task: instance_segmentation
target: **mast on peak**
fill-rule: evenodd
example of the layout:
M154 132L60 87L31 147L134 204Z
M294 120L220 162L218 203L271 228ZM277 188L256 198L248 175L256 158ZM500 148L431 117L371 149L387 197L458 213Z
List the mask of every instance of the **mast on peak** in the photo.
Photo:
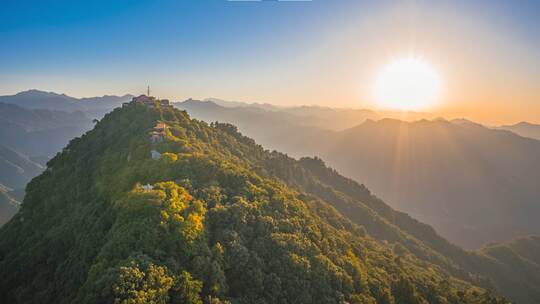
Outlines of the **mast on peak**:
M150 96L150 87L148 84L147 89L147 96Z

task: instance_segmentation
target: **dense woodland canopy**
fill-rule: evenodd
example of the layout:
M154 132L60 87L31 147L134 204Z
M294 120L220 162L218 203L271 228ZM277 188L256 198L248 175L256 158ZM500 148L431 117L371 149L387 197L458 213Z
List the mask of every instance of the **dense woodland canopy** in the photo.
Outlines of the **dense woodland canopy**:
M93 130L74 140L49 163L46 171L29 183L21 211L0 230L0 302L5 303L463 303L508 303L500 294L519 303L538 303L540 299L539 240L535 238L524 239L511 244L494 246L477 253L464 251L439 237L432 228L390 208L361 185L340 175L316 158L292 159L281 153L266 151L252 140L241 135L233 125L217 123L209 124L190 119L185 112L168 108L151 109L136 103L106 114ZM149 142L149 134L158 121L167 124L164 141L157 143ZM162 153L158 161L149 157L152 148Z

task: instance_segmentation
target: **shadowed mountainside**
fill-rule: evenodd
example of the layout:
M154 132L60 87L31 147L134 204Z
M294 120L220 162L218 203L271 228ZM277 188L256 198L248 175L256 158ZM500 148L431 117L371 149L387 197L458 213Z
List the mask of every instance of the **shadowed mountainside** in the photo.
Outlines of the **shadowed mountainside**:
M16 214L19 209L20 205L20 201L15 198L16 194L11 189L4 185L0 184L0 227L6 223Z
M354 128L344 131L330 140L329 148L321 147L320 152L329 163L343 173L365 183L393 206L435 226L443 235L460 244L473 247L486 242L508 240L517 236L540 232L540 225L535 219L540 212L540 195L538 188L540 177L540 142L518 136L510 132L494 130L472 123L455 123L442 120L409 123L395 120L382 120L377 122L368 121Z
M26 184L34 177L40 173L45 169L42 165L31 160L26 156L19 153L7 147L0 145L0 183L11 188L24 188Z

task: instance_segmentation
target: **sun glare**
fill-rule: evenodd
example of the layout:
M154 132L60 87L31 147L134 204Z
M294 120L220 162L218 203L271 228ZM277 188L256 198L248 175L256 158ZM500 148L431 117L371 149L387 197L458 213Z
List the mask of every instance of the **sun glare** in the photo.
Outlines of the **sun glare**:
M398 59L389 63L381 69L376 80L374 90L376 99L380 106L388 109L409 111L414 110L422 110L434 105L440 93L440 79L438 74L434 68L426 61L417 57L409 57Z

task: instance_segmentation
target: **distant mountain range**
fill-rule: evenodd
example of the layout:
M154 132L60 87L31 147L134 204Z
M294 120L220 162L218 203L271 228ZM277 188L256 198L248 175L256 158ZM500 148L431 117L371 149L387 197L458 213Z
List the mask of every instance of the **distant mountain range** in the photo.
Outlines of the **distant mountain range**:
M210 101L204 101L188 100L186 101L173 104L177 107L186 111L195 118L208 122L216 121L233 123L241 129L246 135L257 139L259 143L268 148L286 151L290 154L295 146L293 156L303 156L315 148L310 146L321 133L328 133L328 136L335 131L324 129L322 125L327 123L320 123L318 119L309 117L307 118L285 112L266 111L257 107L240 107L232 108L220 106ZM362 122L367 117L358 117Z
M0 143L31 158L37 158L45 161L61 150L67 144L70 139L81 135L92 127L92 120L84 113L79 111L75 112L69 112L45 109L28 109L16 105L0 103Z
M274 105L267 103L250 103L234 101L230 101L216 98L206 98L202 101L208 101L224 107L226 107L235 108L240 107L259 108L264 110L275 111L279 111L285 109L285 107L282 107Z
M522 122L512 125L506 125L499 127L501 129L508 130L513 132L521 136L535 139L540 140L540 125L536 124L532 124L527 122Z
M64 94L59 94L52 92L47 92L33 89L8 96L0 96L0 103L13 104L29 109L44 109L71 112L79 111L84 112L91 118L100 117L114 108L121 105L122 102L129 101L133 96L127 94L123 96L112 96L106 95L101 97L79 98L70 97Z
M234 101L230 101L214 98L206 98L202 102L211 102L216 106L233 109L237 112L258 110L265 115L272 116L279 116L282 120L285 116L294 123L306 126L338 131L353 127L368 119L378 120L384 118L394 118L409 121L413 121L421 119L435 118L434 114L422 112L382 111L375 111L367 109L337 108L318 106L300 105L302 106L278 106L266 103L249 103ZM191 99L185 102L201 102L196 100ZM182 101L176 104L182 109ZM206 106L211 109L211 104Z
M341 131L327 127L326 123L309 123L318 119L308 115L313 109L264 110L258 106L224 107L210 102L190 101L175 104L197 118L208 122L215 121L229 122L238 126L241 131L254 138L266 148L280 150L294 156L316 155L321 157L340 172L367 185L394 207L407 212L429 223L452 241L467 247L477 247L487 242L508 240L517 236L540 232L540 226L534 218L540 213L540 195L538 191L540 147L540 142L522 137L507 131L491 129L464 119L449 121L442 119L407 122L391 119L373 120L366 116L360 117L357 126ZM337 113L325 108L318 108L316 112ZM298 111L303 115L291 114Z
M440 120L432 121L405 122L396 120L385 119L378 121L369 121L324 140L315 153L320 155L339 171L346 175L363 182L396 208L407 212L417 218L429 223L450 240L467 247L474 247L490 241L502 241L531 233L540 233L540 223L535 219L540 213L540 161L540 141L524 138L507 131L493 130L474 123L452 122Z
M78 99L66 95L32 89L33 90L24 91L14 95L4 96L0 96L0 103L14 104L29 109L44 109L68 111L72 112L75 111L82 111L84 108L82 104L78 102Z
M7 221L17 209L13 203L17 201L15 193L24 193L24 188L29 181L43 171L47 161L66 146L71 139L78 137L93 127L92 119L99 118L122 103L131 99L131 95L119 96L108 96L78 99L61 94L32 90L9 96L0 96L0 185L2 183L0 215L0 225Z
M363 109L336 109L328 107L312 106L279 107L273 105L256 103L252 104L219 100L215 99L208 99L201 101L191 99L186 101L175 103L180 108L188 109L195 111L202 115L214 113L218 111L228 119L250 115L254 116L253 119L263 119L266 121L290 123L297 125L332 130L342 130L356 125L368 119L377 119L382 118L380 114L374 111ZM205 106L200 106L202 102Z
M0 144L11 148L34 159L45 161L63 148L70 139L81 135L93 126L92 119L99 118L122 103L131 99L132 95L116 96L109 96L86 98L79 99L62 94L34 90L30 90L9 96L0 96Z

